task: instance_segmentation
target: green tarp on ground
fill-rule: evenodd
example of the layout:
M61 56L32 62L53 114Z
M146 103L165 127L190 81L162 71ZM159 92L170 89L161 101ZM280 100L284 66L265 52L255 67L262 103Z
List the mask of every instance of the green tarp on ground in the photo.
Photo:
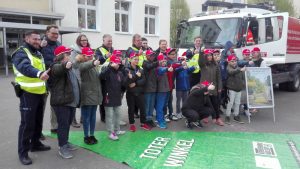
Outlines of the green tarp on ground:
M95 145L86 145L83 141L83 132L70 132L70 142L76 145L87 149L103 156L121 163L127 163L130 167L140 169L161 168L212 169L243 169L266 168L271 168L294 169L300 168L295 156L291 150L288 141L292 141L299 150L300 144L300 134L279 134L257 133L220 132L180 132L158 131L138 131L134 133L128 132L124 135L120 136L120 140L116 141L109 140L107 132L101 131L95 133L96 138L100 141ZM46 133L48 136L55 137L57 136ZM141 158L142 153L148 157ZM255 142L258 142L256 149L252 148L256 145ZM164 139L169 141L159 141ZM148 148L151 144L153 148Z

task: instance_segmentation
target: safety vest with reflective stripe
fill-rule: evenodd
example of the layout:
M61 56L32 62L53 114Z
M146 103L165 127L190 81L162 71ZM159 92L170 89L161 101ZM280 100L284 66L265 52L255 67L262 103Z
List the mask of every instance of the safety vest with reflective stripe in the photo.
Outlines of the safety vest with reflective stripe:
M195 68L195 70L191 73L199 73L200 71L199 63L198 63L200 55L199 57L199 54L195 54L192 58L187 61L188 68L189 67L190 67L194 66Z
M99 47L99 49L102 54L102 56L107 60L104 62L110 62L110 58L106 58L105 56L110 52L108 51L103 47Z
M142 70L143 63L146 59L146 57L143 52L139 57L138 67L139 66ZM140 50L134 47L131 47L137 54L139 51Z
M46 86L45 81L42 80L36 77L37 78L32 78L24 75L17 70L13 64L13 69L15 76L15 83L16 81L20 85L23 90L29 93L38 94L45 94L46 92ZM38 58L38 57L32 55L30 51L26 48L20 48L17 50L23 49L27 55L31 62L31 64L32 66L40 71L45 71L45 66L43 56L42 58Z

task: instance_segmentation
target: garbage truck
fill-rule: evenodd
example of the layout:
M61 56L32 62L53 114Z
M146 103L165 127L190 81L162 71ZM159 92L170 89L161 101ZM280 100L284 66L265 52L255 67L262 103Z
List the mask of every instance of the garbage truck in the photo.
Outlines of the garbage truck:
M202 42L205 48L218 49L223 50L226 42L230 41L234 44L237 57L242 58L242 52L245 48L251 50L255 47L259 47L263 58L272 71L273 84L277 84L281 90L292 91L294 92L299 90L300 82L300 19L292 17L286 12L278 12L261 5L233 4L222 2L216 2L214 4L223 3L223 7L228 7L219 10L211 11L204 11L186 20L181 21L178 25L177 30L177 37L176 44L179 49L179 54L194 46L194 37L200 36L202 38ZM253 42L250 43L246 40L250 31L253 37Z

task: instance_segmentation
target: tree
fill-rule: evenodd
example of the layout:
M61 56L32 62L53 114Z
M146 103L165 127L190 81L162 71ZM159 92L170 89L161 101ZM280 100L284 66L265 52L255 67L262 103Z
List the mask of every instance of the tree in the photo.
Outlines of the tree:
M266 2L273 1L275 6L276 6L276 9L282 12L288 12L290 16L296 16L296 12L294 7L293 0L249 0L248 3L251 4L255 4L262 3Z
M188 5L185 0L171 0L171 13L170 30L170 46L175 47L176 45L177 29L177 25L181 20L188 19L190 16L190 11Z

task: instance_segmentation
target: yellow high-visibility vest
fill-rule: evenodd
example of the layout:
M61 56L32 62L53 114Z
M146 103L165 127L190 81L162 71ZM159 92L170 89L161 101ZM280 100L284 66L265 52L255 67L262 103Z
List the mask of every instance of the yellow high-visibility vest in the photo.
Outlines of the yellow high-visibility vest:
M143 53L139 56L139 60L138 65L142 70L143 63L146 59L146 57L144 53ZM131 47L137 54L139 51L140 50L134 47Z
M99 49L102 54L102 55L105 59L104 55L105 56L110 52L103 47L100 47ZM104 62L110 62L110 58L106 58L106 61Z
M199 63L198 62L200 57L199 54L195 54L192 58L187 61L187 62L188 67L190 67L194 66L195 68L195 70L191 73L199 73L200 71Z
M32 78L24 75L17 70L13 64L13 69L15 76L15 82L16 82L21 85L21 89L29 93L38 94L45 94L46 92L46 85L45 81L42 80L37 77L36 78ZM41 58L38 57L31 54L31 52L26 48L20 48L17 50L23 49L27 55L31 62L31 64L32 66L40 71L45 71L45 66L43 57Z

